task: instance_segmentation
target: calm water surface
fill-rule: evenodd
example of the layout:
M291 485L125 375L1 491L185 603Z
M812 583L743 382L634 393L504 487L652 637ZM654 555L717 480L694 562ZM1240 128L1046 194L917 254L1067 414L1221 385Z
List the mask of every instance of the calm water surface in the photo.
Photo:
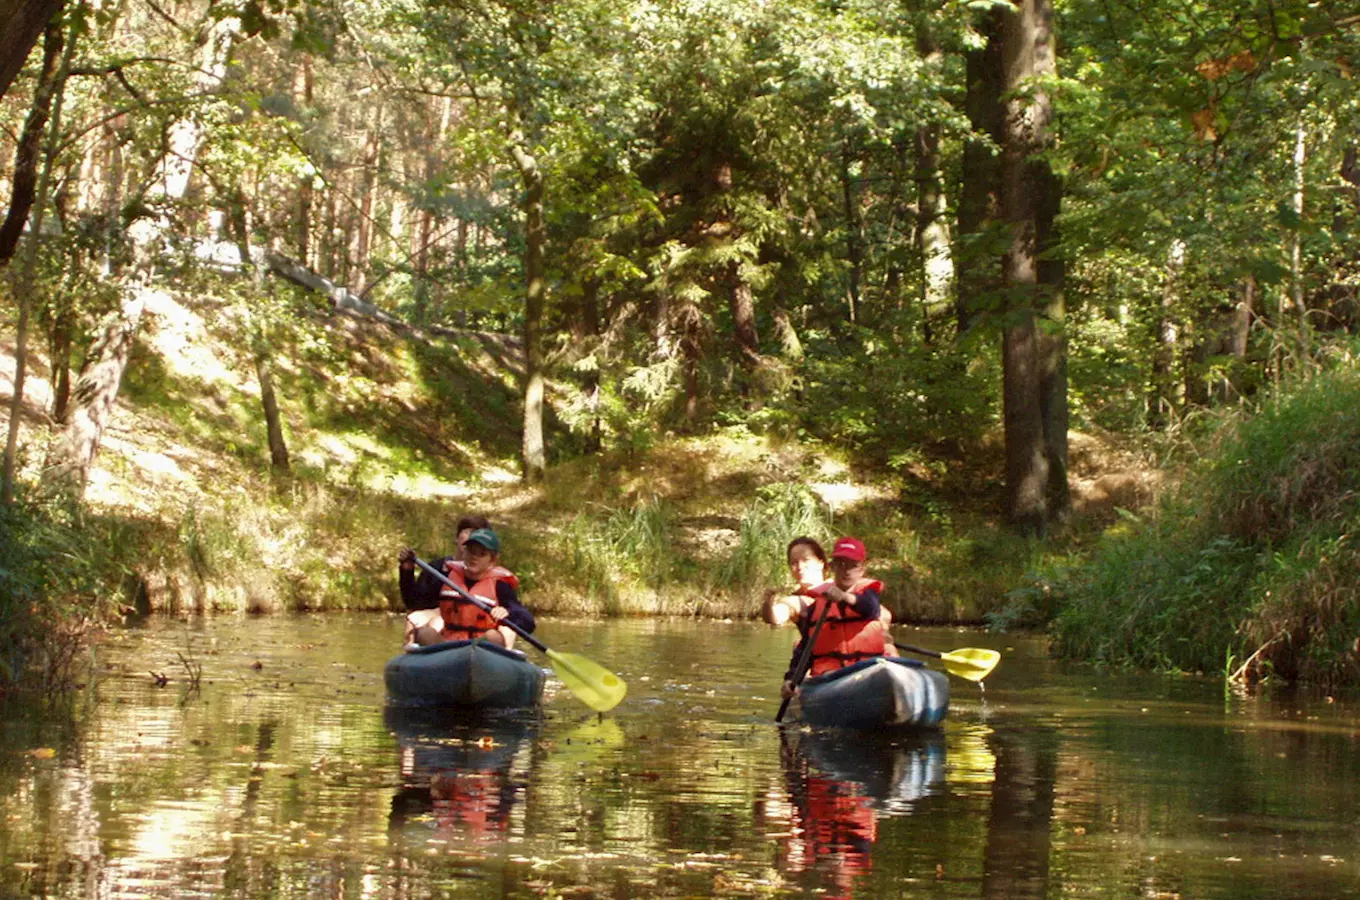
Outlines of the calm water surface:
M1227 694L1212 681L1107 675L1050 662L1034 639L897 628L897 639L940 648L989 645L1005 654L986 691L954 678L950 717L938 735L889 738L772 725L792 633L754 625L681 622L542 622L538 634L551 647L588 654L629 681L630 696L608 717L596 717L551 679L544 707L537 715L458 723L396 713L384 704L381 669L400 641L399 617L357 616L182 621L156 620L117 634L96 649L96 676L69 708L36 710L10 702L0 715L0 897L699 897L703 896L1269 898L1360 896L1360 706L1319 697L1253 698ZM201 664L202 684L193 690L188 671Z

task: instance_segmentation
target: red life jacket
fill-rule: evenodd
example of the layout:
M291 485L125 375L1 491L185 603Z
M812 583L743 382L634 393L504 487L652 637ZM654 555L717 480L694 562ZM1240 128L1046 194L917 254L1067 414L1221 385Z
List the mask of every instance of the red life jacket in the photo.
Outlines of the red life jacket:
M865 659L884 655L886 646L884 629L878 617L866 618L857 608L830 601L824 591L834 583L828 582L806 591L815 600L809 610L809 623L815 623L821 616L824 608L830 604L825 620L812 649L812 661L809 675L814 677L858 662ZM882 582L870 579L862 579L848 592L858 596L867 590L882 591Z
M440 609L444 624L441 634L446 640L472 640L497 627L497 623L490 615L475 604L464 599L452 588L446 585L441 588L440 599ZM454 560L445 565L447 578L469 593L484 600L492 607L498 605L496 594L496 583L503 581L518 589L518 579L512 572L500 566L494 566L478 580L470 584L467 580L465 563Z

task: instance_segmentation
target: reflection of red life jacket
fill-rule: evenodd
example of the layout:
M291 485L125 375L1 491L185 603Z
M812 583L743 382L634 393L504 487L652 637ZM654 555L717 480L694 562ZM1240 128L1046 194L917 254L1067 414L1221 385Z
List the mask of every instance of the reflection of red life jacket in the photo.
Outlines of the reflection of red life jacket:
M809 674L814 677L855 663L865 659L884 655L886 646L884 629L878 617L866 618L857 608L831 601L825 595L825 590L834 583L828 582L806 591L815 600L809 610L809 622L814 623L821 617L824 607L830 603L823 626L813 646L812 662ZM882 591L882 582L870 579L862 579L848 592L858 596L867 590Z
M805 833L811 841L814 855L818 857L830 856L842 862L848 870L860 872L870 869L870 850L876 838L876 815L869 798L857 795L855 784L817 777L809 777L807 781L807 819L804 825Z
M496 627L496 622L491 616L475 604L461 598L455 590L445 585L440 592L440 609L444 624L440 635L447 640L473 640ZM468 584L465 565L462 561L450 561L445 567L448 578L468 593L487 601L489 607L498 605L495 586L498 581L508 582L513 587L518 588L518 579L512 572L500 566L493 566L478 581Z
M431 795L433 803L433 814L439 826L463 829L468 837L475 839L487 838L506 827L508 810L500 793L497 774L482 772L440 772L431 781Z

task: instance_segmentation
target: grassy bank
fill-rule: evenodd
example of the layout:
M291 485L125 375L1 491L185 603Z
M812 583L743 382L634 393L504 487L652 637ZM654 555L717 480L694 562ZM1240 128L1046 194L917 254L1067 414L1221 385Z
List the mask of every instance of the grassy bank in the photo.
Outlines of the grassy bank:
M160 528L129 529L114 554L135 578L136 587L119 601L145 610L176 613L400 608L395 581L395 550L409 544L430 558L448 551L457 517L471 510L489 515L503 538L504 562L519 573L533 608L548 614L754 616L765 589L785 584L784 547L793 536L809 534L828 542L841 532L859 534L871 547L873 571L888 584L888 600L898 618L923 622L980 623L1003 605L1005 592L1042 558L1040 547L1011 536L995 523L966 514L923 521L904 511L892 485L852 481L845 466L800 446L772 447L763 439L742 433L665 443L632 460L579 460L555 469L548 484L536 489L489 485L468 498L432 500L295 478L258 480L238 499L163 510ZM787 480L765 473L791 461L810 470L808 478Z
M513 476L519 427L513 353L494 336L438 336L318 313L308 316L306 297L275 306L291 317L271 348L293 471L283 476L268 471L264 421L242 330L242 299L205 283L193 302L167 300L151 311L86 494L94 520L123 523L111 531L112 555L141 585L116 601L167 612L388 607L395 602L392 563L396 548L409 543L432 555L447 549L453 522L465 511L486 512L506 534L507 561L521 571L540 609L569 613L749 615L765 587L783 582L782 546L797 534L861 533L874 551L877 570L892 584L900 615L932 621L982 621L1011 581L1032 562L1033 550L977 511L992 498L943 499L902 475L857 471L848 455L820 445L755 435L735 426L698 439L659 436L616 456L581 456L555 464L544 487L523 490ZM32 425L26 430L29 494L41 496L39 462L50 434ZM27 391L33 418L40 421L50 395L40 362ZM549 417L550 445L571 457L578 440L563 423ZM55 522L60 518L34 512L32 521Z
M1333 686L1354 682L1360 674L1360 452L1360 374L1349 352L1328 369L1285 384L1256 411L1227 416L1203 441L1203 456L1176 490L1147 518L1131 518L1109 534L1098 551L1080 565L1052 574L1055 648L1065 655L1117 665L1217 673L1246 680L1272 676Z
M270 348L292 466L288 474L272 473L241 297L205 281L190 301L166 298L150 311L88 487L80 520L43 492L40 464L51 432L42 427L51 392L40 359L28 382L23 502L7 515L5 646L10 669L30 668L43 642L106 622L127 610L179 614L341 609L397 610L395 554L407 544L432 557L448 551L456 518L469 511L487 514L503 535L504 561L521 575L529 604L546 614L753 616L766 589L784 584L783 547L795 535L857 534L870 546L872 572L887 583L886 601L900 621L977 624L1004 612L1008 590L1071 543L1034 544L1012 536L997 519L1000 461L996 446L975 448L966 465L939 460L889 471L869 468L844 449L730 426L692 437L658 434L614 454L584 455L568 424L548 416L549 444L560 453L545 485L524 488L514 476L519 430L513 348L492 334L434 335L312 311L304 296L268 308L289 322L272 334ZM562 407L571 385L551 385Z

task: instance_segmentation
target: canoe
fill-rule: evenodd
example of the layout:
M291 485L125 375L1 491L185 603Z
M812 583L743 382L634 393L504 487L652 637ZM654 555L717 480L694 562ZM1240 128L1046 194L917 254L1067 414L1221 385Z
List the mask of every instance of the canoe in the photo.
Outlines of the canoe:
M937 727L948 712L949 686L946 675L926 667L921 661L905 658L877 657L804 681L799 694L802 719L807 724L862 729L923 729Z
M394 701L414 705L492 709L529 707L540 703L545 677L543 670L529 662L523 653L480 641L461 640L444 642L404 652L387 662L384 675L388 694Z

